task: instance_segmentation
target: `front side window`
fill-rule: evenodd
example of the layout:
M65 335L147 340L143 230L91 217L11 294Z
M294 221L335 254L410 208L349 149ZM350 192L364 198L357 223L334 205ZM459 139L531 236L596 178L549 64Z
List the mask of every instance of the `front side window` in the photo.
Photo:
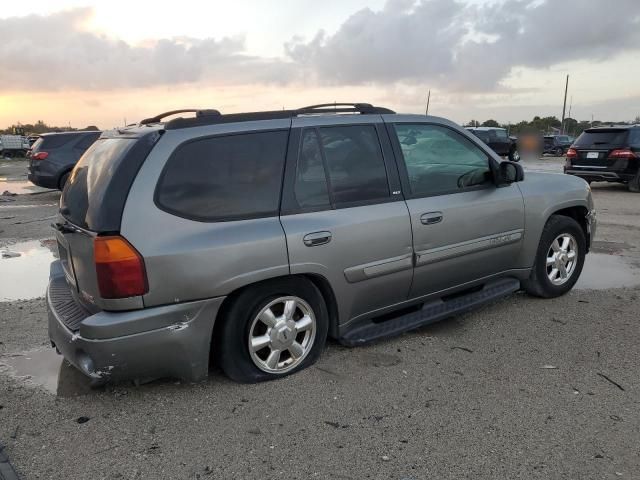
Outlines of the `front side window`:
M386 199L390 195L387 176L380 144L375 127L371 125L352 125L348 126L322 127L318 129L320 140L324 154L332 199L335 205L358 202L366 202Z
M288 131L269 131L205 138L183 144L177 148L167 163L156 190L156 201L161 208L176 215L203 221L227 220L275 215L278 211L282 177L288 137Z
M451 193L473 187L490 184L492 177L487 154L462 135L448 128L435 125L415 124L397 124L395 128L403 155L412 195L417 196L426 196Z

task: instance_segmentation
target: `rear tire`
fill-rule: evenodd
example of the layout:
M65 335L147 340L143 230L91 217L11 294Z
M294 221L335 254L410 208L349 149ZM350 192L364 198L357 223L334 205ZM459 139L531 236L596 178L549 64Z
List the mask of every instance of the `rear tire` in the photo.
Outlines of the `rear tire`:
M58 188L61 192L64 188L64 187L68 181L70 176L71 172L66 172L68 173L63 174L60 180L58 186Z
M326 340L329 320L327 308L321 293L313 283L303 278L285 278L262 283L245 289L235 298L222 319L223 323L214 340L214 354L218 364L228 377L238 382L253 383L281 378L310 366L319 358Z
M628 183L628 187L629 191L636 193L640 193L640 170L639 170L635 177L631 180Z
M553 298L563 295L573 288L579 277L583 268L586 252L586 238L581 226L572 218L560 215L554 215L549 218L543 230L537 252L534 265L529 278L522 283L524 290L531 295L544 298ZM571 258L571 251L575 255Z
M554 152L555 156L556 156L560 157L564 155L564 149L560 147L557 147Z

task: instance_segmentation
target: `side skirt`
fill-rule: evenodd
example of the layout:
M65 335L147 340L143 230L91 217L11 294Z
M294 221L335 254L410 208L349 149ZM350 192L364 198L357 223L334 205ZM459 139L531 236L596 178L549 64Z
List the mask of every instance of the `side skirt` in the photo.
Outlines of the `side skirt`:
M442 297L425 303L396 316L385 315L364 320L354 325L339 338L340 343L347 346L356 346L399 335L403 333L440 320L472 310L486 303L506 296L520 289L520 281L515 278L502 278L490 281L479 287L472 288L457 294Z

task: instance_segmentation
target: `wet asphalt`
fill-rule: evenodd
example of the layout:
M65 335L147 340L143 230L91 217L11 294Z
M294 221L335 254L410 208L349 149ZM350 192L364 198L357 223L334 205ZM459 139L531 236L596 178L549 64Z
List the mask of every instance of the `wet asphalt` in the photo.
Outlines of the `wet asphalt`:
M43 295L49 260L56 254L49 225L55 213L58 194L24 185L24 161L0 161L0 192L16 190L17 196L0 195L0 251L7 254L0 261L0 441L22 479L157 479L256 478L415 479L504 478L577 479L640 478L640 315L640 218L636 209L640 198L618 185L592 184L599 222L597 239L577 289L560 299L542 300L517 294L467 314L374 345L352 349L330 343L316 366L283 380L256 385L238 385L214 370L205 382L193 384L164 379L137 387L125 383L91 390L83 376L63 362L48 346ZM523 160L526 170L561 172L562 159L547 157L542 160Z

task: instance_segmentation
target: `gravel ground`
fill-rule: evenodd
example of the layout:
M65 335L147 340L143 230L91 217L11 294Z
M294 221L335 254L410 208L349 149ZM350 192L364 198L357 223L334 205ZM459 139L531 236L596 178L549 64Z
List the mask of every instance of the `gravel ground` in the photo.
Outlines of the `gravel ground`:
M599 290L575 290L559 300L539 300L520 293L473 312L372 346L350 349L331 343L316 366L284 380L256 385L236 385L216 371L203 383L193 384L164 380L137 387L126 384L88 391L72 368L60 366L58 397L0 370L0 441L23 479L159 479L256 478L413 479L506 478L575 479L640 478L640 364L638 314L640 307L640 288L608 289L605 277ZM620 257L630 269L640 270L640 218L637 214L637 199L622 186L593 184L599 216L598 240L593 252ZM57 193L12 196L13 201L0 203L0 248L30 239L51 239L48 218L56 213ZM47 344L44 301L39 299L0 303L0 361ZM525 168L558 171L563 160L550 158L525 164ZM0 177L19 178L21 165L14 163L5 168L0 162Z

